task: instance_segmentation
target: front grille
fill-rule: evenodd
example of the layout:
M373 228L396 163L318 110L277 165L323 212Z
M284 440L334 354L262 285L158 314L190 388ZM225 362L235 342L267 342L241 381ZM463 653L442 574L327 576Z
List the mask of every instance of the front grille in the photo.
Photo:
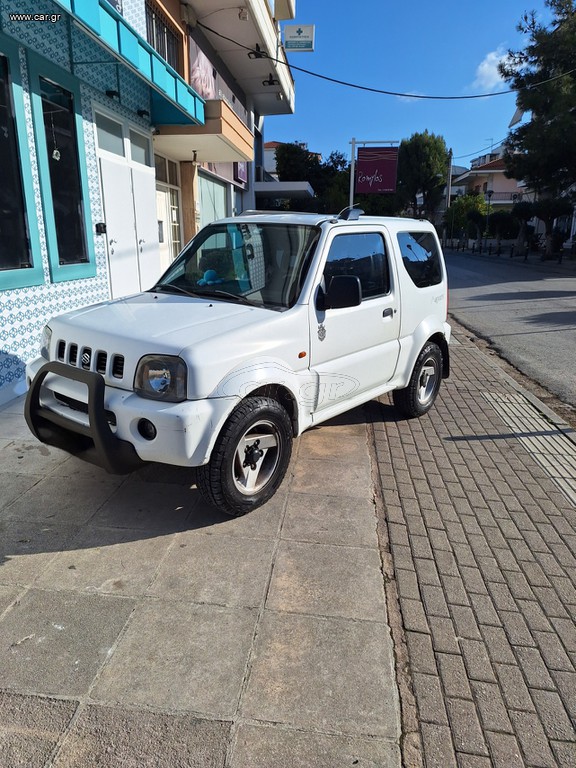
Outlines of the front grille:
M104 352L98 352L96 359L96 371L101 374L104 375L106 371L107 359L107 354Z
M118 378L123 378L124 368L124 357L120 355L114 355L112 363L112 373L113 377Z
M124 369L125 361L124 356L116 353L112 353L102 350L94 350L89 347L81 347L76 343L60 339L57 343L56 348L56 356L58 361L63 362L75 367L79 367L85 370L92 370L104 376L107 375L116 379L122 379L124 375Z

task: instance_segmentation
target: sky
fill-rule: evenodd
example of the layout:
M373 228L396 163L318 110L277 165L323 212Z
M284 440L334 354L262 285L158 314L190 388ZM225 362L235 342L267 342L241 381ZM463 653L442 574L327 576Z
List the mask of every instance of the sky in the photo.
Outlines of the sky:
M296 0L296 19L282 24L315 24L315 52L289 52L287 56L290 64L324 76L368 87L408 94L451 96L475 96L509 90L509 85L500 79L496 63L511 50L523 50L527 39L516 28L524 13L534 10L541 21L548 24L551 15L543 0L439 0ZM293 115L265 117L264 141L306 142L310 151L321 153L324 160L335 150L350 158L352 137L358 142L400 141L424 130L443 137L453 152L454 164L468 167L471 160L495 147L506 137L515 108L514 93L462 100L428 100L377 94L329 82L293 69L295 84L295 111Z

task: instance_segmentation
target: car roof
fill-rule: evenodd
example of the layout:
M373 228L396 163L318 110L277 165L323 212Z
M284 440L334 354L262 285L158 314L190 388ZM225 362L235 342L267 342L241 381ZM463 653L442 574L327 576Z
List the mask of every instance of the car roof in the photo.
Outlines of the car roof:
M282 224L296 224L312 226L317 226L325 222L344 225L349 224L358 225L375 224L386 225L396 229L404 229L408 226L431 228L432 224L428 220L403 217L369 216L361 214L357 219L346 219L337 214L316 213L283 211L269 211L252 210L242 212L239 216L224 218L214 223L237 224L241 222L250 222Z

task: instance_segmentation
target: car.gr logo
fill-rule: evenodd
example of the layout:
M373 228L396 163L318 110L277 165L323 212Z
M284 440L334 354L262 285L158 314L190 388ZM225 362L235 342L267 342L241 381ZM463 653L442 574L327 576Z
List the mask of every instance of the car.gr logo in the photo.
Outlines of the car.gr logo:
M353 395L359 389L359 381L355 378L346 374L328 373L319 375L308 370L296 372L278 363L272 363L264 368L260 365L248 366L232 372L222 380L216 391L216 397L239 397L244 398L256 389L271 384L284 387L295 393L300 406L314 410L320 407L326 407L331 403L345 399Z

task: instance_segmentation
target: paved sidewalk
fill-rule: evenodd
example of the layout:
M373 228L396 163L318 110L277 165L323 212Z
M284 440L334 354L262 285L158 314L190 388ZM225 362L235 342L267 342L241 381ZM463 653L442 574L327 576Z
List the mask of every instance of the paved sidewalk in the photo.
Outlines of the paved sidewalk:
M118 766L261 768L399 768L401 747L405 766L457 768L576 766L576 442L572 433L458 332L452 350L453 371L434 409L421 420L399 421L387 397L306 434L299 440L289 476L278 496L262 509L233 521L204 506L184 471L155 466L126 478L113 477L35 442L23 424L21 401L0 412L0 753L7 765L71 767Z
M405 743L412 744L419 726L423 748L421 758L427 768L515 768L519 766L576 766L576 441L567 424L554 425L555 416L524 392L464 336L455 337L452 351L453 371L435 408L422 420L398 421L387 397L372 407L374 437L382 487L381 507L386 519L394 577L389 589L397 590L407 645L409 671L414 699L408 686L402 687ZM411 764L418 764L418 756L411 752ZM401 637L397 655L402 659Z
M337 766L400 768L400 717L378 539L364 412L354 412L300 438L285 486L268 505L240 519L228 519L203 504L186 471L154 465L127 478L114 477L36 442L24 426L21 400L0 412L0 766L33 768L150 767L157 768L333 768Z

